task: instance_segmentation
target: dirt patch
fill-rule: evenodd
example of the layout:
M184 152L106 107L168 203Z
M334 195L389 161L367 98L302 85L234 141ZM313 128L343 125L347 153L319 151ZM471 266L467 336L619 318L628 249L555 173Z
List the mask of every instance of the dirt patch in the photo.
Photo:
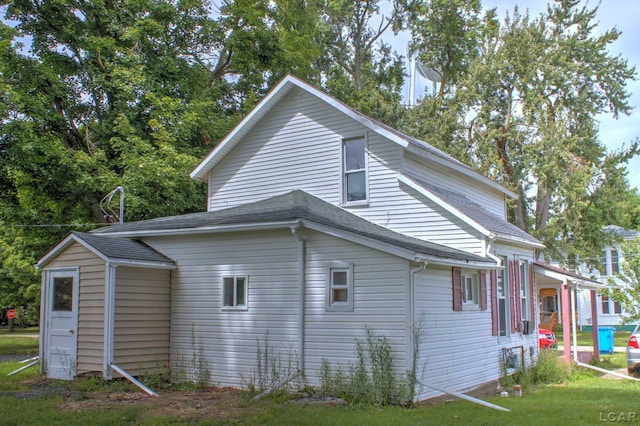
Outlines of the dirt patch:
M167 389L160 391L158 397L150 396L142 392L109 393L99 392L92 392L76 395L76 399L70 399L64 402L58 407L62 410L79 411L90 409L100 409L104 410L129 405L145 406L149 408L150 417L176 417L191 421L197 421L202 419L215 417L219 421L236 419L246 417L247 413L251 408L241 391L233 388L209 388L197 391L180 391Z

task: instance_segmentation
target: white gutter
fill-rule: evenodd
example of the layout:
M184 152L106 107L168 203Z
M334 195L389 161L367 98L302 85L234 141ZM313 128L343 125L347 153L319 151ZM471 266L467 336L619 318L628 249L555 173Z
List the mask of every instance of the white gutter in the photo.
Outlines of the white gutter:
M231 232L240 230L247 231L267 230L280 229L287 227L294 226L298 223L298 220L290 220L283 222L269 222L253 224L241 224L223 225L181 229L157 230L133 231L118 231L106 233L96 233L92 235L108 236L131 237L158 236L190 235L206 233L227 232Z
M416 349L416 339L420 339L417 335L419 328L415 312L415 276L426 269L429 263L423 262L417 267L410 270L409 288L407 292L409 310L408 315L409 319L407 322L409 326L407 341L408 341L408 345L407 370L417 375L417 361L418 355Z
M612 375L616 377L632 380L636 381L640 381L640 379L630 376L618 373L617 372L608 370L588 364L583 363L579 361L575 361L576 365L586 368L587 368L604 373Z
M299 243L299 250L298 269L300 288L298 298L298 322L299 332L298 339L299 373L304 377L304 349L305 323L304 319L305 313L305 299L304 294L306 286L305 273L305 242L304 237L300 234L299 230L302 226L301 222L294 226L291 226L291 231L293 235Z
M498 257L491 253L492 246L495 240L495 234L494 236L493 234L489 236L489 241L486 247L485 251L485 255L490 258L494 260L500 265L502 265L502 259Z

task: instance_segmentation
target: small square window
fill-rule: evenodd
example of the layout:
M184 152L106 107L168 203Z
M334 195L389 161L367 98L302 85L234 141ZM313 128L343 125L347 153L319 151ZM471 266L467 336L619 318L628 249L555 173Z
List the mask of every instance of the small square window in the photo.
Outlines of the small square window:
M223 306L226 308L247 308L247 277L223 277Z
M327 310L344 311L353 311L353 275L351 267L329 267L327 277Z

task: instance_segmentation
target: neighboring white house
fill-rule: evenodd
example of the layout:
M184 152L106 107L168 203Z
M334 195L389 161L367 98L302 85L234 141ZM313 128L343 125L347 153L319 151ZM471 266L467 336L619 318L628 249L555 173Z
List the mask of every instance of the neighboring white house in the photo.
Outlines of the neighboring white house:
M599 261L599 267L594 269L584 264L579 267L581 273L585 275L592 275L595 279L608 286L610 279L620 286L626 285L617 275L620 271L620 266L624 256L621 247L623 241L634 240L640 237L640 231L628 230L615 225L609 225L604 229L619 241L605 247L602 251ZM601 326L612 326L618 328L631 328L635 325L624 325L620 317L624 312L620 304L605 295L598 294L597 301L598 324ZM578 292L578 324L583 328L589 329L592 324L592 317L588 292Z
M191 176L208 184L207 212L109 226L88 234L72 233L38 261L43 271L42 367L50 376L70 378L95 371L107 378L114 375L113 365L139 373L154 367L183 368L195 358L207 365L211 383L240 387L255 373L257 342L268 334L270 346L279 353L294 356L308 384L318 385L323 360L342 365L355 361L355 343L368 329L389 339L397 372L405 372L415 361L419 367L420 399L440 395L430 385L461 391L501 377L509 350L531 364L538 347L534 260L541 243L506 220L507 199L516 195L439 150L375 121L295 77L287 76L237 125L195 169ZM418 360L413 360L414 326L420 326ZM546 281L560 282L562 274L547 268Z

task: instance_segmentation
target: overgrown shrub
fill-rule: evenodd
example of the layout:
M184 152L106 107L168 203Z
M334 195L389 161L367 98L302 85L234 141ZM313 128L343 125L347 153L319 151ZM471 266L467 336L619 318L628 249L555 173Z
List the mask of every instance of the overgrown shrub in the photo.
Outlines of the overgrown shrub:
M535 384L552 384L561 383L567 380L570 376L569 367L563 359L558 357L558 352L555 350L540 350L536 364L531 367L517 372L510 376L505 375L501 381L501 385L505 388L511 388L514 384L518 384L524 387Z
M393 370L393 361L391 349L387 338L383 336L375 336L368 328L366 341L356 340L356 352L357 360L355 364L350 364L345 367L332 367L327 360L323 360L320 373L321 385L320 392L324 395L341 397L350 403L367 405L374 404L383 406L388 405L403 405L410 401L413 393L407 386L413 381L404 376L395 374Z
M245 382L245 387L250 395L258 395L265 394L273 390L286 389L300 385L301 372L299 368L298 355L290 351L286 359L283 360L281 353L276 353L273 347L269 343L268 331L264 337L262 343L257 338L256 361L256 366L253 371L251 378Z

